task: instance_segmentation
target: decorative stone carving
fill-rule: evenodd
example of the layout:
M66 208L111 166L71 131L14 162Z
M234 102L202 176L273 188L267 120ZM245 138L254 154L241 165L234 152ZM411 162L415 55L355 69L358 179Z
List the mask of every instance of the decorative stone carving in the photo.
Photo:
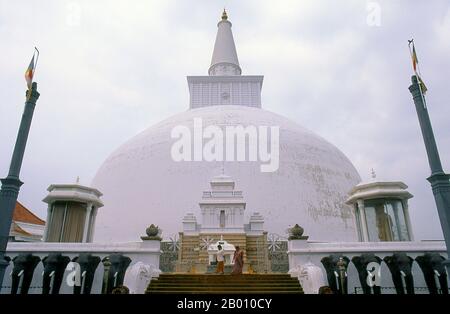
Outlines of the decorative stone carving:
M125 273L124 282L124 286L129 287L129 294L143 294L146 288L152 279L158 277L161 271L153 265L149 265L139 261L133 265L128 268Z
M348 292L347 268L349 263L348 257L337 254L332 254L328 256L321 259L321 263L322 263L326 271L329 286L335 294L347 294Z
M391 256L386 256L383 260L387 265L391 273L395 288L398 294L405 294L405 284L406 286L406 294L414 294L414 283L412 271L412 265L414 260L402 252L400 253L395 253Z
M381 257L376 256L372 253L365 253L361 255L352 257L352 261L355 266L357 270L361 286L363 290L364 294L381 294L381 287L374 283L372 287L368 283L369 277L369 271L367 268L369 264L374 263L378 264L379 268L382 261ZM373 271L377 271L376 269ZM374 265L376 264L371 264Z
M68 256L64 256L60 253L52 253L41 260L44 266L43 278L42 283L42 294L58 294L61 286L67 264L70 262L70 258ZM51 280L53 276L53 281Z
M416 257L416 261L419 265L423 273L425 280L427 286L430 294L438 294L440 289L441 294L448 294L447 272L443 263L445 259L444 257L437 253L432 253L428 252L421 256ZM437 282L439 283L440 287L437 286Z
M140 238L143 240L156 240L160 241L163 239L159 236L161 229L160 231L159 227L153 224L151 224L146 230L146 232L147 236L144 236Z
M99 256L94 256L88 253L81 253L80 255L72 259L72 261L78 263L80 266L80 273L82 278L79 286L75 285L74 288L74 294L90 294L92 287L96 270L101 260Z
M153 236L157 236L158 232L159 232L159 228L153 224L152 224L146 229L146 233L149 237Z
M213 238L209 236L205 237L207 238L202 238L200 244L200 248L207 251L212 244L216 242L217 241Z
M105 264L106 279L103 284L104 285L103 290L105 294L110 294L113 289L123 285L125 273L128 267L131 262L130 258L117 253L114 253L105 258L101 261Z
M287 251L288 251L288 243L287 238L282 237L278 235L276 240L278 246L274 247L270 246L269 238L267 243L269 263L271 272L278 273L285 273L289 271L289 263Z
M160 262L159 267L162 272L176 272L176 264L178 261L178 256L181 244L181 241L175 236L170 238L170 242L165 241L161 242L161 250L162 252L160 258Z
M295 224L295 226L289 229L289 240L306 240L310 237L306 236L303 236L304 230L304 229L297 224Z
M24 276L23 277L22 284L20 290L20 294L28 294L29 289L33 277L34 271L36 267L41 260L38 256L35 256L29 253L26 254L21 254L17 256L12 259L14 266L13 270L11 274L12 280L11 294L17 294L19 287L20 277Z
M291 276L298 279L303 289L305 294L319 294L319 288L326 285L325 279L322 272L321 268L309 262L301 266L299 265L292 269L288 272Z

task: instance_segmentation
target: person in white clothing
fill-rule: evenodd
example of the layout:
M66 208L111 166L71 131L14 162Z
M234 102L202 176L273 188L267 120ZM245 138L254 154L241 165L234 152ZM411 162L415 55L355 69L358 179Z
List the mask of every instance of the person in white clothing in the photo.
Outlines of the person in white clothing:
M216 273L223 274L224 274L224 251L221 245L218 245L218 251L216 255L217 260L217 264Z

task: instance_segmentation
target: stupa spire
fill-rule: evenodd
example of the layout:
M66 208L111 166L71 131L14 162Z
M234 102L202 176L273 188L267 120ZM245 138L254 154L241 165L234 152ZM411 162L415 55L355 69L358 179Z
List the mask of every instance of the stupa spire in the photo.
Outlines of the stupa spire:
M227 13L225 9L225 7L222 14L222 20L227 20L228 18Z
M227 12L224 9L221 20L218 24L218 28L210 67L207 74L214 76L220 76L241 75L241 69L239 63L235 45L233 35L231 29L232 25L228 18Z
M196 108L223 105L236 105L261 108L261 92L263 76L257 75L241 75L241 70L238 59L235 45L227 12L224 10L222 14L221 19L217 25L218 29L212 57L211 65L208 71L209 76L187 76L190 96L190 109Z

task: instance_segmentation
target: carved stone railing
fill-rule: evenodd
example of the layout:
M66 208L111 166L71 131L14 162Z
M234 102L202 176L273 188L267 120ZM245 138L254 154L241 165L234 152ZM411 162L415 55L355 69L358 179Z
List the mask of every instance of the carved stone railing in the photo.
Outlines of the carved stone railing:
M159 272L159 262L161 253L159 240L150 240L138 242L104 244L100 243L61 243L39 242L12 242L8 244L6 256L9 260L9 265L6 271L4 281L1 286L1 293L57 294L90 293L94 294L109 293L118 286L124 285L124 281L140 284L138 280L127 280L127 271L136 266L130 276L140 276L149 280L153 276L157 276ZM138 293L137 289L130 287L130 291Z
M360 242L320 243L304 240L290 240L288 244L289 267L291 275L299 278L306 293L318 293L319 286L329 286L336 293L353 293L357 291L369 294L384 293L434 293L448 293L448 277L444 266L439 262L446 257L446 249L444 241L400 242Z

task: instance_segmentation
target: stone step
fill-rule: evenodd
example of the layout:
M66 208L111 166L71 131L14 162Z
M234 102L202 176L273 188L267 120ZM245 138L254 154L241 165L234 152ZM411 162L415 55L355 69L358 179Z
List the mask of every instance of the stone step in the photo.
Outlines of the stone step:
M154 278L155 282L161 281L168 282L197 282L201 283L214 282L232 282L230 283L237 282L267 282L271 283L276 282L295 282L299 281L295 278L291 279L279 279L281 280L275 279L259 279L255 280L242 278L233 279L225 278L229 276L230 275L217 275L218 278L193 279L188 279L190 278L184 279L173 278L163 279L155 279ZM219 278L222 277L224 278Z
M209 278L190 278L182 279L178 278L156 279L159 281L163 281L163 280L167 282L169 281L184 282L188 281L191 282L281 282L279 281L288 282L294 282L299 281L295 278L278 279L272 278L249 279L243 278L228 278L226 277L231 277L231 275L215 275L217 276L212 276Z
M282 290L297 291L302 289L298 286L251 286L253 287L237 285L233 286L201 286L195 285L189 286L191 285L181 286L162 286L150 285L147 290L149 291L154 290L162 291L165 290L181 290L186 291L184 290L207 291L217 290L226 291L228 290L233 291L242 291L259 290L263 291L267 290L272 291Z
M156 291L154 290L161 291L179 290L188 291L213 291L217 290L224 291L252 291L256 290L261 291L277 291L281 290L286 291L301 291L302 289L297 286L256 286L252 287L244 286L199 286L195 285L191 286L162 286L152 285L148 287L147 291Z
M165 280L163 281L166 282L196 282L200 283L217 282L235 282L233 283L242 282L254 282L254 280L242 278L231 279L225 278L219 278L197 279L181 279L173 278ZM259 279L258 282L266 282L270 283L277 282L295 282L299 280L295 279ZM223 277L230 276L232 275L217 275L217 277ZM161 279L157 279L156 281L162 281Z
M253 294L257 294L262 293L266 294L275 293L292 293L301 294L303 291L297 279L291 277L287 274L244 274L236 276L229 275L193 274L161 274L158 278L151 281L145 293L162 293L167 294L178 293L225 294L238 294L242 293Z
M179 273L175 274L168 274L162 273L164 274L160 274L159 278L163 279L174 278L182 279L191 278L218 278L218 277L222 278L241 279L243 278L253 280L257 280L266 278L279 279L295 279L288 274L246 274L246 273L238 275L234 275L224 276L220 275L202 274Z
M170 294L196 294L229 295L246 295L244 294L253 295L260 295L287 294L293 294L297 295L299 294L303 294L303 291L300 292L298 291L255 291L211 291L206 293L201 291L184 291L172 290L170 291L155 291L147 292L145 293L152 294L165 294L163 295Z
M247 274L243 274L234 276L225 276L223 277L238 278L248 278L252 279L269 278L274 278L278 279L287 278L294 278L287 274ZM219 275L199 274L180 273L172 274L163 273L158 277L163 278L195 278L216 277Z
M149 286L147 290L148 292L155 291L169 291L173 290L182 291L206 291L204 292L213 291L281 291L303 291L300 287L272 287L262 286L264 287L257 286L253 287L239 286L224 287L226 286L208 287L191 286L175 287L167 287L163 286L161 287L153 286Z
M188 282L176 281L162 281L154 280L153 286L154 285L160 286L165 285L169 286L192 285L198 285L200 284L206 286L234 286L244 284L248 284L249 282L242 281L238 282L228 282L224 281L222 282L218 281L214 282L200 282L192 281ZM251 282L253 286L295 286L299 283L298 282L290 281L266 281L262 282L254 283L256 282Z
M287 289L289 288L283 289L284 288L276 289L252 289L234 288L226 289L228 288L206 289L202 289L191 287L183 289L184 288L167 288L147 289L146 293L161 292L182 291L186 293L192 292L205 293L217 292L219 291L225 294L230 293L235 293L248 292L246 293L254 292L252 293L261 292L277 292L281 291L285 292L287 291L292 292L303 293L302 289L298 288L294 289Z
M221 283L230 283L234 284L247 283L253 283L256 281L250 280L241 279L231 280L210 279L206 280L184 280L174 279L172 280L163 280L165 281L157 280L153 280L156 282L178 283L194 283L203 284L214 283L212 284ZM272 279L274 280L261 280L257 281L260 283L264 283L271 284L279 282L284 283L291 283L291 282L295 283L299 280L278 280Z
M176 279L172 280L154 280L155 283L161 283L159 282L170 283L187 283L208 284L208 283L215 284L221 283L236 284L253 283L258 284L263 283L267 284L286 283L294 283L294 284L299 281L297 280L259 280L258 282L247 280L214 280L179 280Z

